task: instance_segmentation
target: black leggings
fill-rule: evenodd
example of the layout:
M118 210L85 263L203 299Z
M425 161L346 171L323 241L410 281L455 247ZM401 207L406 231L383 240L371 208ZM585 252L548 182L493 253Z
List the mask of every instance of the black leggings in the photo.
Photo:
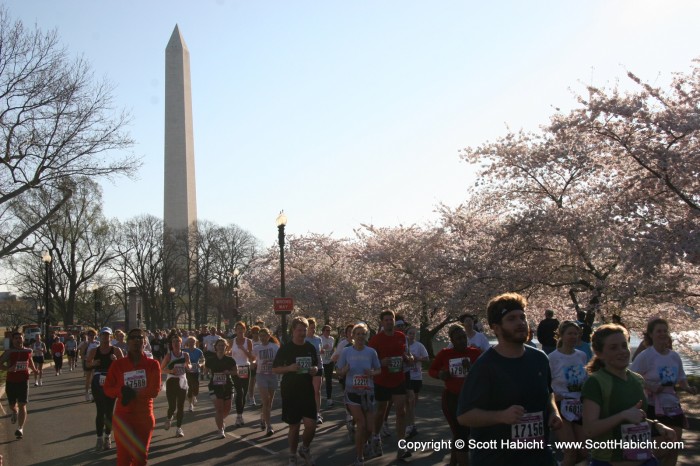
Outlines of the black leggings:
M332 395L332 391L333 371L334 365L333 361L323 365L323 371L325 379L326 389L326 395L327 399L331 399Z
M181 427L184 414L184 404L187 393L187 390L180 388L180 379L177 377L172 377L167 379L166 384L166 395L168 403L167 418L170 419L176 411L177 407L176 424L178 428Z
M62 368L63 362L63 358L61 355L60 357L54 356L53 358L56 370L61 370Z
M191 398L199 396L199 372L186 372L186 376L188 384L187 398Z
M244 402L247 396L249 380L248 378L241 378L237 376L233 376L233 383L235 394L235 405L236 413L239 415L243 413L244 406Z
M110 436L112 429L112 416L116 399L110 398L105 395L101 386L99 386L99 373L93 378L92 389L93 397L97 412L95 420L96 433L98 437L102 437L103 433Z

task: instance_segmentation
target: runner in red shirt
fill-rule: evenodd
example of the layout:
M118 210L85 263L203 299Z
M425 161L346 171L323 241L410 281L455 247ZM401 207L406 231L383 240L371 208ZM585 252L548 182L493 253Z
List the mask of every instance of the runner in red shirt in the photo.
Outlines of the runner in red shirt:
M65 351L65 346L57 336L51 346L51 351L54 362L56 376L60 375L60 370L61 372L63 362L63 358Z
M12 347L0 356L0 370L7 370L6 385L6 393L9 405L12 412L11 417L12 424L18 422L18 428L15 433L17 439L23 438L23 429L27 416L27 408L26 410L28 388L29 370L36 374L37 370L31 357L32 353L32 349L23 347L24 338L21 332L13 332L11 338Z
M155 424L155 418L153 412L153 399L158 395L161 385L161 371L159 362L146 356L143 351L145 343L145 335L141 329L136 328L129 331L127 339L128 351L127 357L113 361L109 368L103 389L106 396L118 399L113 417L113 428L117 449L117 466L138 465L145 465L147 461L148 451Z
M429 369L429 375L445 381L445 388L442 395L442 409L453 434L450 464L456 464L463 466L468 465L468 453L466 448L458 449L454 447L456 440L460 439L466 444L469 439L469 428L460 425L456 417L459 395L472 363L480 356L482 350L473 346L467 346L468 337L465 328L458 324L450 327L448 333L453 348L445 348L437 354Z
M382 455L380 431L390 399L396 408L396 423L397 441L405 437L406 409L406 384L403 366L404 362L409 365L413 364L413 357L407 353L405 334L395 329L395 315L393 311L387 310L380 314L382 330L370 339L368 346L372 347L377 352L382 368L381 374L374 377L375 391L375 397L377 404L377 413L375 417L375 433L371 443L376 455ZM402 459L411 455L408 450L399 448L397 452L397 459Z

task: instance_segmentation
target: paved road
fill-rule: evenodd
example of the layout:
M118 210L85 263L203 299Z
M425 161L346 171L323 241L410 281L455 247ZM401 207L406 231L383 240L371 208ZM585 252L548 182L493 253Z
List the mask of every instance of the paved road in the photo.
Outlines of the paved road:
M25 429L25 438L19 441L14 438L15 425L11 425L8 412L2 416L0 432L0 452L5 458L4 466L21 466L94 465L115 464L116 451L93 453L95 444L94 423L95 409L93 404L84 401L82 372L65 372L57 378L48 370L43 387L30 386L29 416ZM280 420L281 403L278 397L273 406L273 420L276 433L267 439L257 426L260 410L247 407L244 414L247 425L241 428L232 427L235 417L229 416L226 429L229 439L216 439L212 407L206 398L205 382L200 383L204 393L194 413L186 413L183 425L185 438L174 438L175 428L165 431L162 427L167 405L163 391L155 401L155 409L157 424L150 450L149 464L180 466L187 464L217 465L248 464L287 465L287 427ZM319 465L346 465L354 462L354 449L347 438L339 390L335 390L335 407L324 412L325 422L318 428L312 449ZM419 405L419 435L412 440L449 440L450 432L440 410L440 387L428 387ZM419 466L448 463L449 451L415 452L406 464ZM374 466L395 464L396 435L385 440L385 455L367 462ZM7 411L6 398L1 401Z

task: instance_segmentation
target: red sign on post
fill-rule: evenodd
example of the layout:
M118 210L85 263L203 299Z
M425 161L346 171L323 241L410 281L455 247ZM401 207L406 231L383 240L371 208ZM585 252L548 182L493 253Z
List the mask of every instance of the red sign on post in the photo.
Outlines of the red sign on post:
M292 312L294 307L293 302L293 298L273 298L274 306L274 311L276 314L287 313L287 314Z

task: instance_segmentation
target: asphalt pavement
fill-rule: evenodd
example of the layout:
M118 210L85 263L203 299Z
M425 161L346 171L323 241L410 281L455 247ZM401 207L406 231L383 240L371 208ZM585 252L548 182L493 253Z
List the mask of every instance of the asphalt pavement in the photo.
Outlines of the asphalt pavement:
M116 463L116 450L95 453L95 406L84 399L84 380L82 371L65 372L56 378L52 367L45 367L44 386L34 387L30 380L28 411L28 419L25 425L23 439L17 440L14 435L16 425L11 424L6 398L2 397L3 412L0 421L0 452L4 459L3 466L103 465ZM192 413L186 411L183 423L185 438L175 438L175 427L167 431L163 429L167 405L164 389L154 402L156 424L149 455L149 464L180 466L188 464L215 465L247 464L286 465L288 460L287 436L288 428L281 420L281 403L278 390L273 407L272 416L275 434L268 438L259 428L260 407L246 407L244 411L245 427L233 427L236 409L226 420L227 439L216 438L213 408L207 397L206 380L200 384L200 400ZM318 427L312 446L312 452L318 465L350 465L355 461L354 447L348 439L340 387L337 383L334 387L334 407L323 410L324 423ZM441 385L430 381L425 388L418 405L417 426L419 434L411 440L427 442L449 441L452 436L440 408ZM396 464L429 465L449 463L449 449L417 451L406 461L396 462L397 439L395 433L384 440L384 456L367 461L367 465L378 466ZM394 414L390 418L390 427L394 427Z

